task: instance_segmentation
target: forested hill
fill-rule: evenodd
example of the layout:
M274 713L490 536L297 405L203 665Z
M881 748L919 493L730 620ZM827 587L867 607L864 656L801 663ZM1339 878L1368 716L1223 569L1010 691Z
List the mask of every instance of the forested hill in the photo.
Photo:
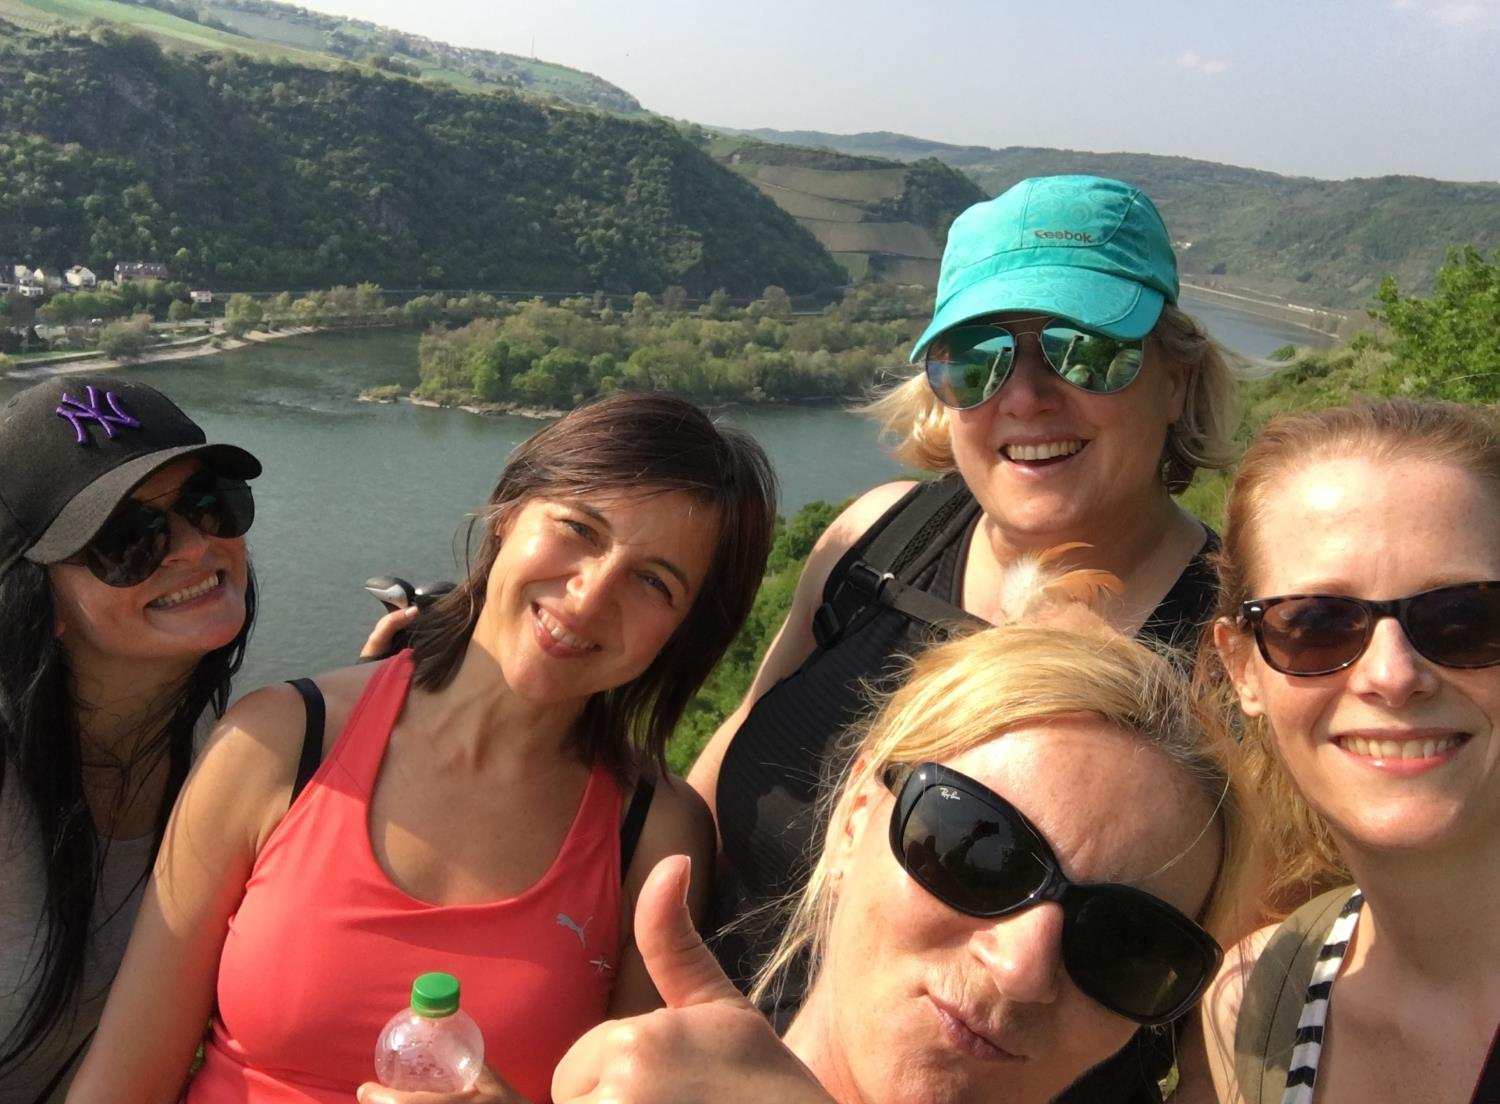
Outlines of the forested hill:
M0 31L0 250L38 267L84 264L104 275L121 260L163 260L176 277L228 288L310 287L371 280L388 287L475 287L553 290L656 291L674 283L699 294L721 287L748 295L775 283L796 294L843 283L844 274L812 237L747 182L715 162L666 123L549 106L502 92L475 94L352 68L322 69L231 54L169 55L148 39L97 29L90 35L29 35L9 26Z
M1028 176L1075 172L1112 176L1140 185L1158 204L1176 241L1184 277L1242 284L1303 302L1346 307L1366 307L1384 275L1394 275L1402 288L1426 293L1449 248L1473 245L1486 254L1500 248L1500 183L1453 183L1405 175L1335 181L1298 177L1186 158L1133 153L1102 153L1026 147L993 148L945 144L888 132L841 135L810 131L758 130L742 132L764 141L825 148L846 154L911 160L934 157L964 172L991 196Z

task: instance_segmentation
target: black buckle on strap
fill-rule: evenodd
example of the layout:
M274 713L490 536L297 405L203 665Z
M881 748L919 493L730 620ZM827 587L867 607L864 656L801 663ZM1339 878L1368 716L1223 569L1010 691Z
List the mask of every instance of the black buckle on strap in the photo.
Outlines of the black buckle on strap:
M855 610L863 608L877 601L886 584L895 578L890 572L881 573L861 561L857 561L848 568L833 601L822 604L814 614L812 624L815 640L820 647L827 648L839 638L845 626L837 600L845 598L846 588L856 596Z
M885 585L895 577L889 572L881 573L862 561L858 561L849 567L845 576L845 583L861 595L867 601L877 601Z

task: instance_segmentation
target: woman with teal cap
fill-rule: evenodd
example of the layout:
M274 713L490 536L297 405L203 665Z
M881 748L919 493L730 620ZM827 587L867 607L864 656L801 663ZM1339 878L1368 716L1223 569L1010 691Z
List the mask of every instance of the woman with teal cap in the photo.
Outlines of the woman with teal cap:
M1020 559L1046 555L1066 568L1106 571L1120 582L1100 611L1115 628L1170 645L1190 646L1213 609L1215 536L1175 501L1199 469L1229 466L1233 385L1221 349L1177 307L1178 279L1170 239L1157 209L1137 187L1089 175L1029 179L959 215L948 232L934 315L910 356L924 370L870 407L897 439L896 457L942 478L882 485L857 499L829 526L810 556L788 616L741 705L718 730L689 777L715 811L722 847L715 918L729 929L715 949L730 978L747 985L781 934L775 905L800 891L822 830L816 810L823 780L842 766L839 735L866 710L866 687L890 688L906 676L907 656L953 627L994 622L1002 598L997 581ZM1122 1052L1063 1098L1114 1102L1159 1099L1154 1079L1171 1061ZM795 977L766 1011L784 1025L801 1000Z

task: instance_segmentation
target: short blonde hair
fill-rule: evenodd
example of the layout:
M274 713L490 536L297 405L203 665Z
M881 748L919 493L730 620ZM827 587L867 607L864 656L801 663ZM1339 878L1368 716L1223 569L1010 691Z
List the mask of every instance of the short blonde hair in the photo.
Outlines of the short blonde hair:
M846 824L855 796L879 779L888 765L949 759L1025 724L1087 713L1135 734L1180 767L1216 809L1224 830L1219 872L1203 912L1207 928L1222 940L1238 937L1243 900L1253 898L1259 872L1254 822L1233 766L1237 751L1223 714L1198 697L1181 666L1165 654L1095 623L1071 628L1019 624L993 628L927 649L914 661L908 682L888 697L875 717L850 732L848 766L827 800L829 840ZM757 977L751 999L773 996L804 953L808 956L808 978L814 981L826 950L836 903L829 847L824 846L802 895L796 900L780 943Z
M1198 468L1219 469L1230 467L1234 460L1233 437L1238 423L1235 382L1229 366L1230 354L1193 318L1168 303L1147 339L1163 354L1188 369L1187 392L1182 417L1170 427L1163 453L1163 482L1173 495L1186 490ZM862 410L881 423L883 433L895 441L892 452L897 460L921 470L948 471L954 468L946 408L934 397L921 372L868 403Z
M1500 500L1500 407L1474 407L1456 403L1399 399L1280 416L1268 423L1248 446L1227 497L1223 541L1217 560L1220 582L1217 617L1237 626L1240 606L1252 598L1252 574L1265 552L1257 539L1267 500L1281 477L1317 462L1357 455L1393 465L1415 461L1453 465L1487 482ZM1268 815L1270 871L1266 909L1276 915L1319 889L1349 881L1350 874L1326 822L1300 793L1278 754L1270 727L1264 717L1245 718L1242 757L1247 783ZM1219 655L1205 635L1199 666L1205 680L1216 684L1229 706L1237 705L1237 697ZM1412 519L1398 519L1393 524L1412 524Z

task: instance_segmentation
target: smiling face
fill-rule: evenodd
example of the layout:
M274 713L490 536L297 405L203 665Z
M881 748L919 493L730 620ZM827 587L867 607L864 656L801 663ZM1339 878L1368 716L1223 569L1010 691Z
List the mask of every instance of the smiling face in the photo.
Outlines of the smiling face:
M804 1016L794 1027L822 1040L812 1064L839 1099L1043 1103L1126 1043L1137 1027L1081 993L1070 979L1060 957L1062 907L1047 902L992 921L965 916L941 903L906 875L891 852L887 834L894 798L876 783L854 803L847 825L829 840L836 849L837 904L824 965ZM1120 881L1147 889L1191 917L1204 905L1218 863L1218 832L1200 833L1212 815L1212 805L1179 768L1135 736L1094 717L1076 716L1025 726L945 762L1015 804L1042 831L1068 878L1082 882Z
M47 568L57 614L58 635L75 670L124 661L180 661L188 665L234 639L244 625L249 568L244 537L222 539L204 534L170 511L170 548L160 566L144 581L132 587L110 587L96 578L85 566L60 563ZM165 509L173 502L186 480L202 466L195 460L183 460L160 469L133 490L130 498Z
M1495 838L1500 831L1500 667L1464 670L1439 666L1417 654L1394 618L1378 620L1366 651L1346 670L1311 678L1279 674L1264 663L1248 634L1221 624L1216 634L1246 714L1269 722L1278 756L1306 801L1329 822L1342 847L1379 851L1441 849ZM1391 600L1454 583L1500 579L1500 497L1493 486L1454 465L1408 460L1389 464L1355 457L1314 463L1271 482L1262 494L1248 581L1255 598L1304 592Z
M719 531L716 511L683 492L623 494L601 492L568 499L534 499L521 504L502 525L500 549L488 579L484 609L473 634L477 645L494 650L507 684L525 699L538 703L576 701L628 683L646 670L690 611L707 575Z
M1158 473L1168 426L1183 413L1187 374L1148 339L1140 372L1132 384L1113 394L1093 395L1060 379L1043 360L1039 342L1023 336L1009 377L992 399L969 411L946 411L955 464L990 520L1018 541L1042 543L1096 536L1099 526L1139 513L1142 505L1166 495ZM1013 321L1016 333L1036 333L1044 320L999 313L981 321Z

